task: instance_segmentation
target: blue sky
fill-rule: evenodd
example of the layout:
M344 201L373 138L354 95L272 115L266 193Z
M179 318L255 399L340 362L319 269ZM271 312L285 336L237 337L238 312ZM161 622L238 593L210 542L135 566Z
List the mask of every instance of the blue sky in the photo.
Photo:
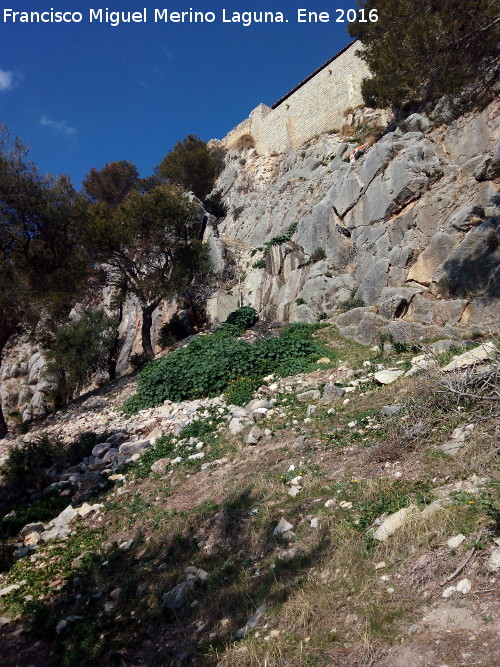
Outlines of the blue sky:
M314 4L293 0L244 3L239 0L163 3L159 0L93 2L88 0L2 0L0 22L0 121L32 148L30 155L43 172L70 175L77 188L91 167L101 168L106 162L127 159L135 163L145 177L178 140L193 132L204 139L221 138L262 101L270 105L350 41L346 23L335 23L335 9L355 8L356 0L339 0ZM56 11L80 11L85 19L79 24L13 24L2 21L4 7L19 11L43 11L52 8ZM235 11L282 11L290 21L283 24L256 24L248 27L220 22L223 7L230 14ZM211 24L174 24L154 23L154 9L214 11L218 21ZM113 11L148 10L148 22L112 26L88 22L89 9L107 8ZM296 22L297 8L330 12L334 21L316 24Z

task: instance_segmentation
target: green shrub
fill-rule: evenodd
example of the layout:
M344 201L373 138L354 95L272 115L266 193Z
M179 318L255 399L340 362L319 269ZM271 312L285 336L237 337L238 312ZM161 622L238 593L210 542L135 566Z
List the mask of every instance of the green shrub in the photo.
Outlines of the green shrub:
M9 450L8 458L0 469L3 476L10 482L15 482L25 487L31 485L38 489L43 486L49 470L53 468L61 469L65 466L77 464L90 454L95 445L106 440L106 435L98 435L91 431L82 433L66 448L58 438L51 439L47 434Z
M363 299L359 297L352 297L345 301L344 301L339 304L339 310L342 312L346 312L352 309L365 306Z
M254 308L247 306L243 306L230 314L226 319L224 324L234 325L245 330L253 326L257 322L258 318L256 310Z
M60 466L64 458L64 450L62 442L57 439L50 439L46 434L31 441L22 444L9 450L8 458L1 467L0 471L7 481L25 487L32 487L40 490L45 486L47 471L54 466Z
M245 207L243 206L239 206L237 207L233 207L232 212L233 218L236 222L238 220Z
M286 233L278 236L274 237L269 241L264 244L268 250L270 246L279 245L290 241L293 235L297 230L298 226L298 222L294 222L288 229Z
M295 301L295 302L297 306L301 305L305 305L306 303L306 301L302 298L297 298Z
M244 333L244 329L236 325L232 324L222 323L219 327L214 333L213 335L220 337L229 338L236 338L240 336Z
M110 358L110 353L115 341L116 320L108 316L102 308L85 310L79 319L70 322L59 328L51 348L48 353L48 375L57 381L59 402L64 403L91 381L92 375L101 370L107 370Z
M240 406L243 406L253 399L253 394L260 385L261 383L259 378L249 377L241 377L231 382L225 393L225 396L228 404Z
M313 252L311 256L311 261L314 263L325 259L326 257L326 253L323 247L317 247Z
M278 338L270 338L251 344L225 334L217 333L196 338L186 346L175 351L163 358L151 361L140 373L137 384L138 392L123 405L124 411L131 414L143 408L153 407L168 399L176 402L202 397L218 395L226 391L232 381L245 377L258 379L270 373L285 376L315 368L315 361L320 357L325 355L325 350L311 339L311 328L306 325L292 325Z
M261 269L266 268L266 260L263 258L259 260L252 264L252 268L257 269Z
M136 353L131 355L129 360L131 365L134 369L138 369L142 367L148 360L147 356L143 353Z
M298 322L290 325L284 329L281 335L282 338L291 337L301 338L307 340L312 339L312 335L318 329L317 325L300 322Z

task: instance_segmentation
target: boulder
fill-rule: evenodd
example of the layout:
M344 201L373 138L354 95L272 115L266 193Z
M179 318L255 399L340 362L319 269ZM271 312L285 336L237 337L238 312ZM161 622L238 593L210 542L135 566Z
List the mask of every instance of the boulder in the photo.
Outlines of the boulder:
M415 288L402 287L400 288L389 288L385 287L382 291L380 299L380 303L379 314L387 319L391 319L404 317L412 300L416 294L420 293L422 290Z
M119 448L119 454L123 456L129 457L137 453L141 453L147 448L151 446L151 442L149 438L144 440L139 440L139 441L123 443Z
M377 528L373 534L374 539L381 541L385 541L397 531L411 516L419 513L418 508L412 506L401 509L384 519L380 526Z
M319 390L311 390L297 394L297 399L299 402L306 403L319 400L321 395Z
M25 525L22 529L20 533L20 538L24 538L33 533L40 533L45 530L43 522L36 522Z
M456 456L463 446L465 441L469 438L474 428L474 424L470 424L466 425L463 425L454 429L449 440L444 444L437 448L450 456Z
M453 234L445 232L438 232L432 236L428 245L419 255L416 262L410 267L407 277L407 281L413 281L426 286L430 285L437 270L449 257L460 242L460 238L457 233Z
M179 610L184 607L187 601L189 593L191 592L194 586L194 580L187 580L189 581L182 582L174 587L162 596L162 604L163 608L175 611Z
M230 421L228 427L229 431L232 435L236 435L242 431L244 427L244 426L238 417L233 417Z
M442 369L444 372L448 372L473 366L493 358L497 351L496 345L491 342L483 344L472 350L470 350L456 357Z
M171 463L171 459L167 457L157 459L151 466L151 472L157 474L164 474Z
M429 132L432 128L432 124L426 116L417 113L413 113L404 122L406 132L420 132L424 133Z
M486 221L469 231L461 243L450 250L448 254L436 269L432 277L433 282L445 285L447 291L452 295L466 293L471 295L478 294L483 295L489 285L491 276L497 269L500 263L500 228L494 221Z
M344 388L338 386L331 382L324 385L323 394L321 401L322 405L327 405L343 397L345 393Z
M384 416L393 416L397 414L402 410L404 406L402 405L395 404L391 405L388 405L383 407L380 413Z
M405 372L401 370L382 370L374 373L374 378L378 383L383 385L390 384L394 382L401 377Z
M258 443L264 436L264 431L256 425L253 426L248 435L246 441L250 445L254 445Z
M276 536L280 536L292 530L293 529L293 525L288 522L287 520L282 517L276 526L273 531L273 535Z

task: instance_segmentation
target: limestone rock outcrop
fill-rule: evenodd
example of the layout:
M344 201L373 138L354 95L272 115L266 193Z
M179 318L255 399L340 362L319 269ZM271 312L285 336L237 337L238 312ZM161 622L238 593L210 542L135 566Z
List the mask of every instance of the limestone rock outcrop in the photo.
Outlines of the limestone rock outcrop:
M228 215L218 226L219 237L236 252L238 269L243 276L237 295L245 304L254 306L264 319L311 322L337 315L342 304L359 307L338 317L340 332L368 345L383 331L400 337L465 336L478 329L496 330L500 329L500 211L496 165L500 147L499 101L494 102L481 113L472 113L434 130L428 117L413 115L398 129L388 132L352 165L347 158L352 147L337 134L325 134L281 155L257 156L255 149L230 151L218 184L228 208ZM291 228L296 230L286 242L279 241Z

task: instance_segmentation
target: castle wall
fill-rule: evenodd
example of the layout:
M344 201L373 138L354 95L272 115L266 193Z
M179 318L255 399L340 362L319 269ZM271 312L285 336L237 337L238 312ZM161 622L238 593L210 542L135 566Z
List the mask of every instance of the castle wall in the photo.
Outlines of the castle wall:
M360 47L360 43L353 43L299 87L274 108L261 104L252 111L249 117L228 133L223 142L229 149L243 147L252 139L258 154L263 155L297 147L315 135L331 130L340 128L344 120L343 114L346 109L362 104L362 99L360 87L362 79L370 75L368 68L355 54Z

